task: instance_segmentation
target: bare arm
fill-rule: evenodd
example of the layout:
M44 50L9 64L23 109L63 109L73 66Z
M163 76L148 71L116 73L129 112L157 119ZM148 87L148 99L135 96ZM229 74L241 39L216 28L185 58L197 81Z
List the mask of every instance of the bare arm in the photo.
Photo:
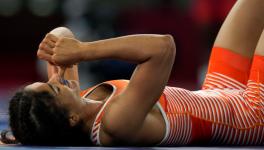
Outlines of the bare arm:
M59 65L69 65L83 61L89 61L101 59L118 59L133 62L138 64L131 78L127 88L118 96L115 99L108 107L103 119L103 127L106 132L114 136L118 139L122 139L122 137L135 137L142 127L146 116L159 98L168 80L174 61L175 53L175 46L173 38L168 35L131 35L122 37L83 43L77 40L68 38L63 38L56 41L56 45L52 52L46 57L46 59ZM77 49L77 51L73 51L73 49Z
M124 137L135 137L142 127L146 116L152 108L161 95L170 75L171 69L174 62L175 52L175 45L172 37L167 35L132 35L134 36L129 36L93 42L84 44L84 48L82 56L82 60L90 60L110 58L119 59L134 62L138 64L131 78L127 88L123 92L121 95L117 96L113 102L108 108L103 121L104 128L109 134L121 139Z

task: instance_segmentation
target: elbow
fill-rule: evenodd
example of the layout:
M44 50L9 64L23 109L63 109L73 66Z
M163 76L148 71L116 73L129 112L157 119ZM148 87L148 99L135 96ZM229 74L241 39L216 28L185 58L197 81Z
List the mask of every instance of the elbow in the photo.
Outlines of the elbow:
M174 58L176 54L176 46L174 40L174 38L170 35L162 35L161 40L162 42L161 43L160 54L158 55L166 53L167 55L168 56L174 59Z
M169 35L164 35L164 39L166 48L166 50L170 52L170 53L175 55L176 53L176 49L175 42L173 36Z

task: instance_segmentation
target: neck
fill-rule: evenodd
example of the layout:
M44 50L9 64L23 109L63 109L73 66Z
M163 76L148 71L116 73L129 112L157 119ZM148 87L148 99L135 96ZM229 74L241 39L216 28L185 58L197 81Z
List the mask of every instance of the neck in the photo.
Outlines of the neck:
M88 104L84 104L82 108L80 109L82 110L81 117L83 119L84 123L84 130L83 128L84 132L85 132L90 135L91 134L91 130L95 119L103 104L93 103L95 104L92 103Z

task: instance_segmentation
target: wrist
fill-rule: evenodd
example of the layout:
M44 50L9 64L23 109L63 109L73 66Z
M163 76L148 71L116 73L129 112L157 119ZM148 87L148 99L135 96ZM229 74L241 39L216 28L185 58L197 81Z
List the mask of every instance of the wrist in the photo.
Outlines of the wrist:
M85 49L86 45L85 42L79 42L79 52L77 53L78 57L76 58L78 58L78 62L85 61Z
M80 56L79 56L81 61L86 61L95 60L96 58L95 53L96 49L95 48L91 42L82 42L80 43L80 47L81 53L80 51Z

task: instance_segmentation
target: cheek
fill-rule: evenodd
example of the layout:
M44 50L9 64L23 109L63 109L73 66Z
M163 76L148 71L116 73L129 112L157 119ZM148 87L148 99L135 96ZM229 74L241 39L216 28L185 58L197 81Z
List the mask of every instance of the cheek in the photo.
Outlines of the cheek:
M74 92L69 92L67 96L67 100L68 99L72 101L80 101L80 97L79 94L78 94Z
M73 110L76 108L78 108L80 102L79 101L75 96L71 95L64 95L64 104L69 108Z
M72 90L72 94L75 98L76 99L80 100L80 88L79 90L75 89L76 90Z
M63 98L64 96L65 100L72 102L79 102L80 100L80 96L78 92L76 91L74 91L68 88L69 87L63 87L65 88L61 88L63 89L62 94L63 92Z

